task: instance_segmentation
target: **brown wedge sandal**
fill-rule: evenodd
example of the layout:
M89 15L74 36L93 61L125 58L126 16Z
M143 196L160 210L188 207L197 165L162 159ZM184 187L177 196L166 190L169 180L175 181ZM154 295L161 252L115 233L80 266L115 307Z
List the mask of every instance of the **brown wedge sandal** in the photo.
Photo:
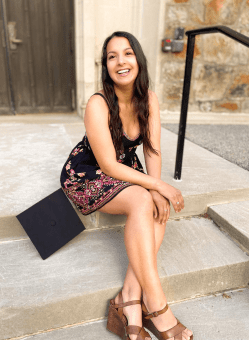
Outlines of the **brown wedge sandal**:
M109 310L107 324L107 330L119 336L123 340L130 340L129 334L137 335L137 340L145 340L147 336L150 340L151 338L149 334L143 327L132 325L128 325L128 321L126 317L123 313L123 308L130 305L141 304L141 300L135 300L123 303L122 291L120 291L118 297L122 303L116 304L114 299L110 300Z
M143 326L146 328L150 331L160 340L164 340L173 338L175 340L182 340L182 333L186 328L185 326L181 324L179 320L177 318L177 324L173 327L163 332L159 332L152 321L151 318L156 317L161 314L165 313L168 309L169 307L167 303L166 305L162 310L151 313L149 313L143 301L142 300ZM190 340L193 340L193 335L191 335Z

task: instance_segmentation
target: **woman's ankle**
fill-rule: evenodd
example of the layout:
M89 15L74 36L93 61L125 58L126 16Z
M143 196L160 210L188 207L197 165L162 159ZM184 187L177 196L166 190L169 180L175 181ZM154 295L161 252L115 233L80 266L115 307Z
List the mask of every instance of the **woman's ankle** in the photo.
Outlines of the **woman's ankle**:
M143 292L143 298L142 296L143 301L149 312L153 312L158 311L162 309L166 306L167 302L167 300L164 294L146 294L146 292Z
M141 298L142 292L141 288L127 287L124 286L122 289L122 294L124 302L132 301L133 300L140 300Z

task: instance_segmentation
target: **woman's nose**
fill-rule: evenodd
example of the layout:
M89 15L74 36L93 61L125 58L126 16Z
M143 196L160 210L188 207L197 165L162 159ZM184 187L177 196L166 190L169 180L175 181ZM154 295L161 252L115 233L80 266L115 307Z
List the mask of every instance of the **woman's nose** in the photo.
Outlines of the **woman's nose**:
M125 60L124 62L124 57L121 55L119 55L118 58L118 62L120 65L124 64Z

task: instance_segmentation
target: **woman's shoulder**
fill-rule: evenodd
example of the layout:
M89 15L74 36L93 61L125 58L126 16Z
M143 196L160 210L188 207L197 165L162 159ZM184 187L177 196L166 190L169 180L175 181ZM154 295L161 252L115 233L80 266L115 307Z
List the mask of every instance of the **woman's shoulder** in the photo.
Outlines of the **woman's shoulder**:
M103 91L98 91L90 97L87 103L85 111L84 120L86 124L86 120L92 120L97 121L103 119L108 118L109 109L106 100L102 97L104 96ZM97 95L98 92L101 95Z
M149 89L148 92L149 102L158 101L158 99L156 93Z
M107 101L105 97L104 92L105 91L101 90L92 95L89 99L86 106L86 112L88 111L101 109L101 111L109 111Z
M107 104L106 99L104 93L104 91L102 90L98 90L100 91L93 93L95 94L92 94L87 103L87 106L90 102L90 104L95 103L100 103Z
M160 109L159 108L159 104L158 99L156 93L150 90L148 90L149 104L150 109L152 109L152 111Z

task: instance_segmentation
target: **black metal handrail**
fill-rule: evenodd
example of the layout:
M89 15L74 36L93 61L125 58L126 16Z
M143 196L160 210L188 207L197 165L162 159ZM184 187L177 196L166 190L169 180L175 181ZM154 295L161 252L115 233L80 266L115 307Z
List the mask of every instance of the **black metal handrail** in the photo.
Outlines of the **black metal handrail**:
M182 165L183 155L185 136L187 116L189 97L191 79L194 49L195 45L195 36L201 34L218 33L222 33L244 45L249 47L249 37L237 32L227 26L218 26L214 26L202 28L186 31L185 35L188 35L187 50L186 55L185 72L183 88L182 97L181 112L178 135L178 141L176 157L175 170L174 178L177 180L181 180Z

